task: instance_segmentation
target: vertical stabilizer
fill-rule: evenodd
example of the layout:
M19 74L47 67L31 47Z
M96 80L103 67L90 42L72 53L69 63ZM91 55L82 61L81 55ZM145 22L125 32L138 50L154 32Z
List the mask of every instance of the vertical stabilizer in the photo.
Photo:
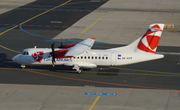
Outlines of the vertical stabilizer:
M146 31L142 37L141 38L137 46L137 49L135 51L139 52L140 51L150 53L155 53L159 42L160 38L161 37L164 26L164 24L152 24L150 25L149 25Z
M143 35L144 36L142 36L130 44L126 46L122 47L121 47L110 49L109 50L125 51L135 52L148 53L154 53L156 52L159 41L162 34L163 28L164 28L164 24L157 23L149 25L147 29Z

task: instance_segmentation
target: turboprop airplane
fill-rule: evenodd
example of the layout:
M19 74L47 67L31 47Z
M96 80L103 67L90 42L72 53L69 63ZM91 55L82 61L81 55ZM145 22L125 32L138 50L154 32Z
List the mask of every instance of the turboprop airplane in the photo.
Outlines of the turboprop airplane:
M156 24L153 24L149 25L147 29L143 35L132 43L126 46L109 49L102 50L98 49L91 49L95 41L95 38L88 38L75 45L76 44L70 45L66 45L65 48L54 48L54 42L51 46L51 48L32 48L24 49L22 53L17 55L11 59L14 61L20 64L22 68L25 68L25 65L56 65L71 66L73 70L74 68L78 73L82 73L82 69L89 68L95 68L99 66L116 66L132 64L147 61L163 58L165 56L161 54L155 54L158 45L164 26L164 24L154 23Z

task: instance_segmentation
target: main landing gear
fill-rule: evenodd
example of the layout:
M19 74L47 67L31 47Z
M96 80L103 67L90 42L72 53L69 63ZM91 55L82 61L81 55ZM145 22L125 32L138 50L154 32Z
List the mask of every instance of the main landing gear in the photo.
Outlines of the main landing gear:
M81 68L76 72L80 74L83 72L83 69Z
M75 69L77 72L77 73L81 74L83 71L84 70L77 65L73 65L75 66L71 69Z

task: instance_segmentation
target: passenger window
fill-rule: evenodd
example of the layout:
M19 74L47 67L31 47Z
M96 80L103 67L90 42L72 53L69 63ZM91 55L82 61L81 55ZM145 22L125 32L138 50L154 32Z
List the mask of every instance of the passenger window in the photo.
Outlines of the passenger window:
M105 58L108 59L108 57Z
M101 58L104 59L104 57Z
M83 59L83 56L81 56L81 59Z
M83 58L86 59L86 56Z
M90 59L90 56L88 56L88 59Z
M98 58L101 59L101 57Z
M97 59L97 57L94 58Z
M94 58L92 55L92 60Z

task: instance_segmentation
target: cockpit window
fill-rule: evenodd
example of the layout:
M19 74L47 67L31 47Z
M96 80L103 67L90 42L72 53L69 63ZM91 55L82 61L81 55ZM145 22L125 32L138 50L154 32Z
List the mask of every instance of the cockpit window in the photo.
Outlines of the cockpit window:
M24 51L20 54L27 55L28 55L30 54L26 51Z

